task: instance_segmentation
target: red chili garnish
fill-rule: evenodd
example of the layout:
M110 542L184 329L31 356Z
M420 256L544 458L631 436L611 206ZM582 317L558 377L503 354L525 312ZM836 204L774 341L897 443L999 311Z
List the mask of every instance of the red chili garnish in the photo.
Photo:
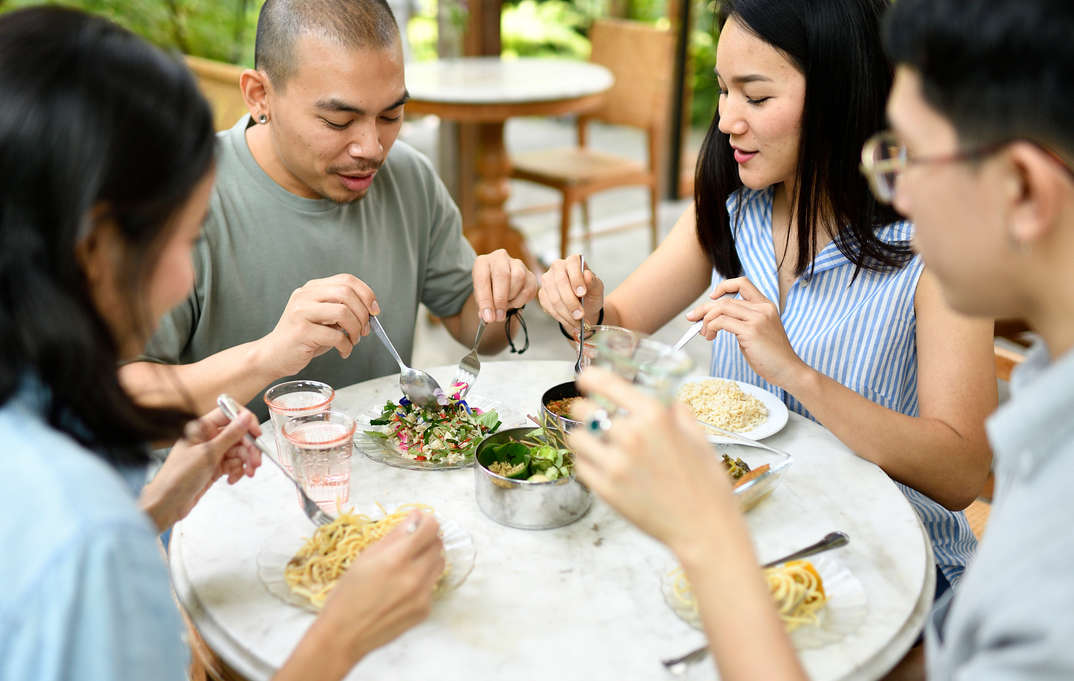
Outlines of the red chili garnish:
M420 456L415 457L415 460L420 461L426 461L427 459L428 458L422 455L418 455Z

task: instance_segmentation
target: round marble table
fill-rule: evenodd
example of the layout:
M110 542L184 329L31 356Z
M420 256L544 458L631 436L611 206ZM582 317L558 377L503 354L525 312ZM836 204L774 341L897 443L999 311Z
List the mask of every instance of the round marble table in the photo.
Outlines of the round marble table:
M546 116L585 112L597 108L603 102L603 94L615 82L611 72L603 66L582 61L546 58L503 59L499 57L463 57L407 64L406 81L410 99L406 105L407 113L432 114L455 121L478 124L477 184L475 190L477 209L474 224L464 225L465 234L478 253L487 253L503 246L514 256L529 260L522 235L510 225L503 206L509 195L510 162L504 145L504 125L507 119L517 116Z
M480 679L601 679L670 678L659 659L683 653L704 641L701 633L682 623L663 601L659 579L674 561L663 547L634 528L598 499L583 519L560 529L536 531L515 530L492 522L475 506L473 470L413 471L385 466L356 453L352 463L351 503L419 501L430 505L471 532L477 553L473 572L459 588L438 598L428 620L362 660L348 678L460 681ZM791 453L795 459L780 487L746 515L762 561L812 542L834 528L848 532L852 542L837 555L863 584L868 602L864 625L838 643L800 653L813 679L875 679L889 669L915 641L929 608L935 581L931 550L913 510L897 488L877 467L855 456L822 427L793 414L786 428L766 441ZM285 527L311 531L290 484L269 464L234 487L217 483L172 534L169 560L176 593L207 643L230 668L250 679L267 679L288 655L314 618L310 613L282 603L259 580L255 557L268 538ZM570 362L487 362L472 392L522 412L534 412L544 389L571 377ZM398 376L387 376L338 390L335 407L357 415L398 396ZM691 666L685 678L714 679L714 665L709 661ZM451 378L453 366L430 371L442 384Z

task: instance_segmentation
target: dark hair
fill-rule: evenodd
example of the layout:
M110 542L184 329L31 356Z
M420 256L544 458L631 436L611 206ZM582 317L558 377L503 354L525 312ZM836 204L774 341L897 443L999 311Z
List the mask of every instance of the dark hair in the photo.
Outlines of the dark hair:
M399 39L399 30L392 12L385 0L266 0L260 11L255 40L255 67L265 72L276 88L282 90L296 69L295 44L300 36L315 35L349 48L384 48L394 46Z
M894 210L876 201L858 169L861 147L869 136L884 127L886 98L892 81L892 71L882 51L879 33L880 17L888 5L887 0L722 0L718 16L721 29L730 17L782 53L804 75L806 87L797 165L798 185L790 200L797 213L796 235L799 246L795 272L801 275L816 257L816 226L827 230L842 253L856 266L855 276L863 269L881 270L901 267L912 257L908 243L889 244L876 237L876 229L900 219ZM742 274L726 203L728 198L743 187L726 133L720 132L718 111L704 139L696 166L695 199L698 238L718 273L729 278Z
M93 210L104 210L125 243L115 274L116 285L130 297L128 313L151 331L154 324L137 298L174 226L174 216L213 165L214 138L210 111L185 66L107 20L68 9L37 7L0 16L0 175L4 182L0 198L0 404L6 403L32 376L47 388L46 417L49 423L115 463L144 460L144 442L177 436L189 415L176 410L139 407L118 382L118 343L93 301L85 275L76 256L76 244L88 234Z
M898 0L884 24L885 45L894 62L908 64L921 74L923 98L955 127L963 147L977 147L1018 138L1034 141L1071 159L1074 154L1074 99L1069 91L1074 81L1074 4L1069 0L994 0L968 3L933 0Z

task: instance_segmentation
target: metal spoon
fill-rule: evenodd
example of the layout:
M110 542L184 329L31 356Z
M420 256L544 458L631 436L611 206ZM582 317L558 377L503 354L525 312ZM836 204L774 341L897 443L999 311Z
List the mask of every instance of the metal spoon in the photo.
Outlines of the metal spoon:
M377 316L372 314L369 319L378 338L396 361L400 370L400 387L404 395L413 403L421 407L431 408L438 406L437 397L444 394L436 380L426 372L410 368L404 363L388 337Z
M849 541L848 535L842 531L829 532L824 538L815 543L776 559L763 564L761 568L768 568L779 564L817 554L828 550L846 545ZM701 660L708 651L708 647L706 644L678 657L661 660L663 665L674 675L680 675L684 673L690 663Z

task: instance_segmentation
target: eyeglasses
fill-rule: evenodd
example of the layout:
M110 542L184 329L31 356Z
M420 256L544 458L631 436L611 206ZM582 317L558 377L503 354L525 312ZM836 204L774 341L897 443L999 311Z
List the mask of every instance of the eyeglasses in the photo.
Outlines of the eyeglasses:
M1014 140L1005 140L974 149L961 151L946 155L927 157L909 158L906 148L891 131L884 131L874 135L865 142L862 150L860 170L867 179L876 198L883 203L891 203L895 195L895 185L898 175L911 165L957 162L982 158L998 151ZM1056 153L1040 145L1029 141L1047 154L1069 174L1074 178L1074 170Z

